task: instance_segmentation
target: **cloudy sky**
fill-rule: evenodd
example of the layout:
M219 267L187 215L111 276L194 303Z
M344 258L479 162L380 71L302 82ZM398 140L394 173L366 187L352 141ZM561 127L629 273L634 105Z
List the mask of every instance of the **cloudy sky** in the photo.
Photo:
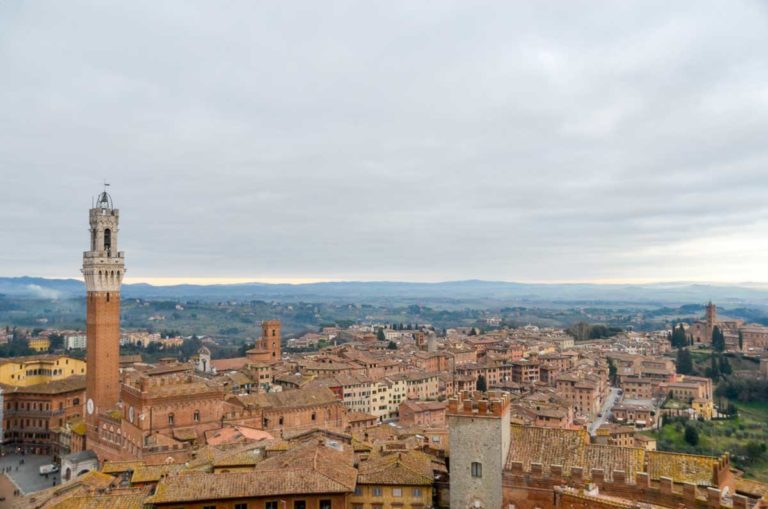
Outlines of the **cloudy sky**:
M768 281L768 7L761 1L620 2L380 1L79 2L6 0L0 3L0 275L77 276L88 241L87 210L105 178L121 214L121 245L132 281L448 280L474 278L515 281Z

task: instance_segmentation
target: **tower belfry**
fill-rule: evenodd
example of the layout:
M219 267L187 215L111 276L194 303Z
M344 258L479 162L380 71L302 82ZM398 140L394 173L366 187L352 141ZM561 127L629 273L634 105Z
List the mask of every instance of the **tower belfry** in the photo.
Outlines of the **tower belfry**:
M89 434L93 432L92 428L98 414L111 409L117 405L120 391L119 378L120 300L120 289L125 270L124 254L118 250L118 233L119 211L114 207L111 196L107 193L106 188L98 197L89 212L90 234L90 249L83 254L83 273L87 294L87 361L86 384L86 416Z

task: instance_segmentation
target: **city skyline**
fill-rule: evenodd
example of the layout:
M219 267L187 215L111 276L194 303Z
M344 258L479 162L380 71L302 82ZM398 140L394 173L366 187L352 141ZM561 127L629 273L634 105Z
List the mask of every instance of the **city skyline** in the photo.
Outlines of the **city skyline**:
M766 7L758 2L675 4L636 2L590 9L581 4L487 4L390 2L364 7L346 2L329 7L303 1L277 9L266 4L231 4L226 12L202 3L102 5L5 2L0 8L0 65L9 72L0 84L0 106L7 114L0 130L0 162L4 183L0 191L0 275L77 278L82 241L87 235L81 212L107 179L122 215L122 244L132 255L125 282L175 282L446 281L472 279L529 282L768 282L768 208L765 204L768 110L768 66L760 48L768 46Z

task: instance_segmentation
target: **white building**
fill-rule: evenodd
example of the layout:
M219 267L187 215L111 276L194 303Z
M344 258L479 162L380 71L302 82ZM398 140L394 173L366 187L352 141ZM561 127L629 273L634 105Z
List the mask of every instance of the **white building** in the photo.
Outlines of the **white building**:
M87 341L87 336L84 334L80 335L69 335L65 336L64 341L64 346L66 350L71 350L86 349Z

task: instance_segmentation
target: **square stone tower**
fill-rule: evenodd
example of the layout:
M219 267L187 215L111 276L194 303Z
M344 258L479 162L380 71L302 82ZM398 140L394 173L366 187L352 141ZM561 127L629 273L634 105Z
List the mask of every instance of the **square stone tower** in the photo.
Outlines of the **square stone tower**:
M86 419L88 435L95 433L97 416L101 413L115 408L118 402L120 393L119 370L120 310L120 289L125 270L124 254L118 250L118 233L119 211L113 207L112 199L105 189L99 196L95 205L89 212L90 232L90 249L83 254L83 272L87 294L87 318Z
M450 454L449 462L450 472L450 508L455 509L480 509L489 508L496 509L502 507L503 498L502 489L502 477L504 466L510 445L510 399L508 394L502 392L465 392L450 400L447 413L449 432Z

